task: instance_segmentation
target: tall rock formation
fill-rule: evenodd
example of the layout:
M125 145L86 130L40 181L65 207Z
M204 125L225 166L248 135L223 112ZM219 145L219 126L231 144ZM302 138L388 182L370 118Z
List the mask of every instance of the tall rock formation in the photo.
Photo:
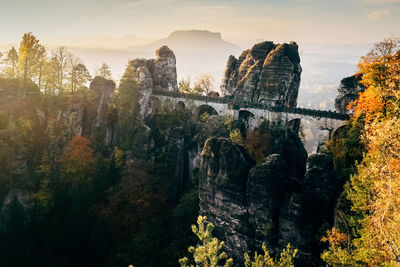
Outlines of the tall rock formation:
M149 69L152 75L153 79L153 85L155 89L164 90L169 92L173 92L177 91L177 79L176 64L176 60L174 52L166 46L163 46L156 50L156 58L149 60Z
M116 86L114 81L105 79L101 77L97 76L93 79L90 85L90 90L92 94L93 99L89 102L85 104L85 111L83 119L82 118L83 124L83 135L101 135L101 139L104 140L105 145L109 145L113 142L114 136L114 129L115 119L111 118L113 117L112 109L110 107L111 101L111 97L114 91Z
M364 92L366 88L363 84L360 83L362 77L353 75L354 76L347 77L341 80L341 82L338 88L338 93L339 93L335 100L335 108L336 112L343 113L350 113L347 109L348 104L354 101L359 98L359 93Z
M132 69L133 78L135 79L138 84L139 100L140 109L139 114L139 119L144 119L152 112L151 107L151 96L153 89L169 92L175 92L178 90L177 81L176 60L174 52L166 46L163 46L155 51L156 57L155 59L143 59L141 58L132 60L128 63Z
M95 95L97 106L96 110L97 114L95 122L95 126L99 126L102 121L105 121L105 117L108 111L109 106L110 102L111 96L115 89L115 84L112 80L108 80L98 76L96 76L93 80L90 85L90 89Z
M339 183L334 173L332 159L324 154L314 154L307 159L302 148L292 148L296 151L298 160L297 164L304 167L293 171L293 155L287 154L283 144L281 151L276 150L277 154L270 154L261 164L255 165L245 149L224 138L212 138L207 139L203 149L199 175L200 215L206 215L208 220L215 225L215 235L225 242L228 254L238 263L243 262L243 253L260 249L262 243L266 243L271 253L276 256L290 243L293 247L299 249L299 255L296 260L296 266L311 266L319 260L318 242L315 238L321 226L325 223L331 223L333 216L333 208ZM291 145L296 146L294 142L288 141Z
M302 69L300 65L300 59L298 51L298 45L294 42L281 44L277 44L267 41L255 45L250 49L243 52L237 60L233 55L229 57L221 84L221 92L225 95L232 95L236 101L256 102L278 107L288 106L292 107L296 107L301 73Z
M139 113L139 119L143 119L147 117L150 111L151 113L150 103L150 99L152 94L153 88L153 76L149 69L149 60L143 59L135 59L129 62L129 64L133 71L133 79L137 82L138 88L138 103L140 108Z
M185 127L177 127L172 130L168 139L166 147L166 155L167 174L171 179L170 183L171 185L170 190L170 194L173 202L176 203L178 202L184 191L186 182L186 178L188 177L188 156L187 147L185 144Z
M243 253L250 250L252 234L249 225L249 216L247 204L246 188L247 176L250 169L255 163L242 147L235 144L229 140L224 138L209 138L206 142L202 154L202 159L200 167L199 192L200 204L200 214L207 216L207 219L215 225L215 234L225 240L227 252L235 259L242 258Z

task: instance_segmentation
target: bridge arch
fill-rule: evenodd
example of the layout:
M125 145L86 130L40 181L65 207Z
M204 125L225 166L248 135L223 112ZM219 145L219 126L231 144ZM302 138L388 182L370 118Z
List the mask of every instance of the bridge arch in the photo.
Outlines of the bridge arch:
M249 121L248 120L255 117L255 115L251 112L247 110L239 110L239 120Z
M199 106L195 109L194 116L197 119L199 119L202 114L207 113L211 116L212 115L218 115L218 113L215 108L207 104L204 104Z
M182 110L186 108L186 106L184 102L182 101L178 101L176 105L176 108L180 110Z
M244 109L240 109L242 110L239 110L239 120L243 122L245 124L246 128L250 128L248 127L251 126L253 121L256 117L255 114L250 111Z

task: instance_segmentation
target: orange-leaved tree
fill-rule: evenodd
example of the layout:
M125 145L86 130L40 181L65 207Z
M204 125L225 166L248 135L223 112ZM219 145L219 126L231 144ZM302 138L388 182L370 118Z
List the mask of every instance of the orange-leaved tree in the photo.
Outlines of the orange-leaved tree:
M362 81L367 87L366 91L360 94L360 99L354 102L352 106L354 113L352 120L364 119L364 128L362 132L362 141L365 145L366 151L361 162L357 166L357 171L350 179L345 186L345 193L350 204L344 223L329 231L323 241L327 241L330 245L329 249L322 254L322 258L332 266L353 266L357 265L370 266L400 266L400 108L400 51L390 50L383 48L378 44L374 51L368 54L359 65ZM380 56L378 51L385 51Z
M69 141L67 148L67 152L61 157L59 161L61 164L61 170L63 181L74 185L89 184L91 181L94 175L96 159L95 159L93 150L90 146L90 141L86 138L82 136L75 136Z

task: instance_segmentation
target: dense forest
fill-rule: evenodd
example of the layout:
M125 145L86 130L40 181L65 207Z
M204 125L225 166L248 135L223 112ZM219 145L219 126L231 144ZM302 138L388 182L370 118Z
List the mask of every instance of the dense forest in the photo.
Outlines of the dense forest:
M244 121L216 118L205 112L194 121L191 116L191 111L184 108L172 110L167 107L160 107L144 122L139 113L139 90L132 63L128 62L124 75L115 87L108 64L103 64L92 78L83 62L61 47L49 53L34 35L28 33L23 36L19 49L12 48L1 54L0 92L0 199L2 203L0 221L0 262L2 266L171 266L190 266L191 262L197 266L232 266L232 258L224 252L224 243L212 236L213 225L199 214L199 185L198 168L190 171L184 182L178 180L175 165L185 159L174 156L177 152L174 145L182 134L186 147L202 147L210 136L224 137L247 151L258 165L271 153L271 144L285 132L278 123L272 125L264 124L248 132ZM397 266L400 262L399 206L400 192L400 145L399 110L400 62L399 42L394 39L389 39L375 45L374 49L360 60L358 75L367 89L349 107L353 114L348 122L334 133L324 152L333 158L335 171L344 187L334 209L334 225L324 225L322 233L316 237L323 261L332 266ZM243 255L244 266L293 266L297 250L289 245L280 253L271 250L264 244L258 254ZM211 77L203 75L192 89L188 80L182 80L179 85L181 91L187 93L209 93ZM110 93L109 105L103 106L103 90ZM83 113L81 122L77 119L79 113ZM150 128L152 139L149 143L148 133Z
M168 170L166 166L165 151L160 151L153 163L137 161L125 168L126 152L132 145L134 131L140 131L135 123L137 112L135 103L136 85L130 76L130 68L128 67L112 100L112 105L105 115L107 125L117 124L119 135L113 146L106 145L97 132L85 129L85 136L78 135L73 131L75 111L71 113L71 124L64 123L65 117L59 118L56 114L70 105L88 105L88 117L97 108L90 105L95 95L88 87L88 82L92 80L84 64L62 47L48 53L35 37L29 33L24 35L18 50L14 48L2 55L0 119L1 189L0 197L3 203L1 222L0 261L2 266L127 266L131 264L138 266L176 266L180 256L186 253L188 245L195 241L189 226L195 222L198 210L196 191L189 183L180 202L170 197ZM160 113L153 122L160 132L169 129L170 123L179 124L187 123L178 113ZM104 64L98 71L97 81L115 88L114 82L106 80L112 78L108 65ZM46 114L46 121L39 121L37 110ZM15 193L10 200L9 192ZM123 178L130 175L136 179Z

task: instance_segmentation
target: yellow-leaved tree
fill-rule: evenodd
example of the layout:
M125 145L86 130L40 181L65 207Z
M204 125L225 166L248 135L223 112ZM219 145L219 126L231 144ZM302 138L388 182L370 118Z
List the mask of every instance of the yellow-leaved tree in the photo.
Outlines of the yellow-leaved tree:
M357 165L357 169L345 186L345 193L351 206L344 223L329 231L323 241L329 242L329 249L322 254L322 258L329 264L335 266L400 266L400 86L400 51L393 49L393 45L386 41L377 45L359 64L362 81L367 87L358 100L350 105L354 111L352 120L364 120L364 127L362 134L362 141L365 145L366 151L361 162Z
M224 241L219 241L217 238L212 236L212 232L214 227L212 223L206 223L206 216L199 216L197 222L198 226L192 224L192 231L196 234L200 241L200 245L196 247L196 248L192 246L187 249L193 256L196 265L190 264L189 258L185 257L179 260L181 267L200 267L198 266L207 267L229 267L233 265L233 261L232 258L228 258L227 254L221 251L224 245Z
M40 44L38 39L31 33L25 33L20 44L18 56L18 70L24 83L26 83L28 79L32 79L35 74L39 65L41 57L45 52L44 47Z

